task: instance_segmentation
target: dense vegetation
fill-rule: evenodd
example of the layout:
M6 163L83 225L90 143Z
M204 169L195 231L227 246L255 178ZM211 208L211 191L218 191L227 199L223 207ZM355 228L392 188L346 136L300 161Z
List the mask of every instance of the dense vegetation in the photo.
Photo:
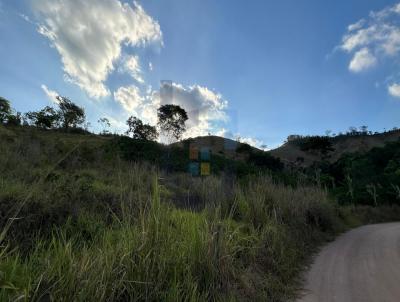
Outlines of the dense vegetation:
M321 181L317 186L308 178L296 173L286 173L281 162L266 153L243 147L248 159L240 162L217 155L212 156L211 163L214 175L209 177L191 177L186 173L190 140L186 141L183 148L162 145L150 140L112 135L103 130L103 135L95 135L76 127L84 124L84 111L73 120L49 124L43 121L53 114L64 115L62 111L46 109L33 116L40 123L27 125L11 122L21 117L9 107L4 115L0 129L0 301L237 301L285 301L294 298L299 285L299 275L310 256L317 246L349 227L365 223L398 219L400 212L395 206L354 206L339 206ZM398 145L385 148L385 173L397 172ZM368 154L348 160L355 163L365 156L380 167L382 163L373 160L376 156Z
M366 152L345 153L337 160L333 162L329 160L331 151L334 151L333 143L343 137L314 136L304 137L291 136L291 142L299 146L302 151L311 152L316 152L322 155L321 160L316 162L309 167L300 169L297 171L304 173L309 181L326 187L335 198L342 204L357 204L377 206L383 204L400 204L400 141L388 142L382 147L376 147ZM365 131L361 132L354 131L347 134L347 136L364 136L373 135ZM388 132L399 132L398 128Z
M29 301L48 299L55 301L202 300L258 300L283 301L295 295L297 277L305 260L316 245L329 238L349 225L355 225L364 221L383 221L397 217L396 207L386 210L339 208L323 188L298 184L295 188L276 183L269 175L249 175L240 179L224 174L207 178L193 178L184 173L166 173L147 164L125 159L111 149L112 138L85 134L70 134L24 127L0 127L0 154L0 210L3 233L0 260L1 281L0 300L20 298Z
M376 206L382 204L400 204L400 141L396 142L388 143L383 147L379 148L375 148L365 153L346 154L333 164L321 163L318 166L321 172L321 179L326 186L330 188L332 192L338 199L342 203L368 204Z

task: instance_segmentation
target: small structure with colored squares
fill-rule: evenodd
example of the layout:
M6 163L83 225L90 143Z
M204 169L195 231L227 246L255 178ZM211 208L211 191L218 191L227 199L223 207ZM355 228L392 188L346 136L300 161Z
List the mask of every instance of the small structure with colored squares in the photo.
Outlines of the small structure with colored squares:
M190 161L188 169L188 172L193 176L207 176L211 174L210 159L211 161L211 153L210 148L204 147L202 147L199 151L199 148L194 146L190 146L189 151L189 155Z

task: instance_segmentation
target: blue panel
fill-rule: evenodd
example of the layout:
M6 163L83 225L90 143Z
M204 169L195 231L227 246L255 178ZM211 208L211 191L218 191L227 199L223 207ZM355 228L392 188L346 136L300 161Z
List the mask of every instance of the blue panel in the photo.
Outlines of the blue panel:
M210 161L211 153L209 148L202 147L200 153L200 157L202 161Z
M189 164L188 168L188 172L193 176L199 176L200 174L200 167L199 163L195 162L193 162Z

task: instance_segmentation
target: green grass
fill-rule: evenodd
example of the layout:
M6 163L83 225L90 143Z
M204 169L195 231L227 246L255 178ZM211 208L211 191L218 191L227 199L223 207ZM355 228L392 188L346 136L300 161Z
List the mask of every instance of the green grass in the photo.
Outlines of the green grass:
M0 144L0 221L3 230L10 227L0 243L0 301L255 301L286 301L294 298L299 285L299 275L316 247L350 225L356 225L364 221L390 220L396 212L394 208L384 211L366 208L358 212L356 208L340 208L324 189L303 185L289 187L275 181L272 176L263 174L236 179L221 175L195 179L183 173L166 174L149 164L126 162L102 147L109 141L97 137L56 133L27 130L21 133L0 128L0 138L7 144Z

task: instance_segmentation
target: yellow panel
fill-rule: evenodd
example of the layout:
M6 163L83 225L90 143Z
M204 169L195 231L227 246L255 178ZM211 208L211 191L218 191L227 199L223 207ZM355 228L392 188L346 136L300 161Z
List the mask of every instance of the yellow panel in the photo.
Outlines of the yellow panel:
M202 176L206 176L210 175L210 163L201 163L201 174Z

